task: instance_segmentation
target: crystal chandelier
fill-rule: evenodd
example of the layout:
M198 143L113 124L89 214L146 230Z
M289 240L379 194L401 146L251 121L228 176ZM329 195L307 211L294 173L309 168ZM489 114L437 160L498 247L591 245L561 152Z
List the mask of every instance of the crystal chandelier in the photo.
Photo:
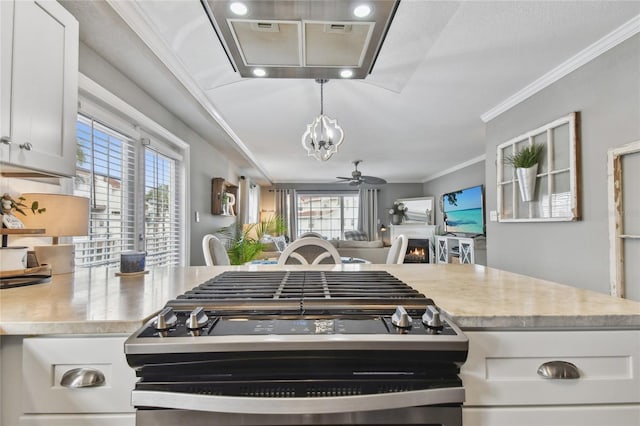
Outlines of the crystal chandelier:
M329 80L323 79L317 79L316 82L321 84L321 102L320 115L314 119L312 123L308 125L306 130L302 137L302 145L307 151L309 156L313 157L320 161L325 161L338 151L338 147L342 143L344 136L343 130L337 123L337 121L328 117L323 114L323 85Z

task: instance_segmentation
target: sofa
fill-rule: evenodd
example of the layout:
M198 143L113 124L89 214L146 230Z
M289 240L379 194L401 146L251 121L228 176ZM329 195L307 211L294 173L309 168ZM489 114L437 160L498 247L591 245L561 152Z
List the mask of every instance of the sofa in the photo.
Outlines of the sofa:
M382 241L364 241L342 240L329 240L336 248L341 257L349 257L365 259L372 263L378 264L382 264L386 263L386 258L389 251L389 247L384 247ZM276 249L275 244L271 243L266 243L260 258L278 258L281 252Z

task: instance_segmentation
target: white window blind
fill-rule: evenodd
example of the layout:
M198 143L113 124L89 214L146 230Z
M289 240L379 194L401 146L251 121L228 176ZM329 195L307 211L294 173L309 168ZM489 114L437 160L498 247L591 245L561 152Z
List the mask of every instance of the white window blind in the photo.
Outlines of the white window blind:
M177 161L155 151L146 146L144 152L145 158L144 201L145 209L145 242L147 254L146 265L180 265L180 223L181 211L180 207L179 176L177 172Z
M79 115L77 122L77 152L76 175L74 182L74 194L90 198L90 216L89 237L73 237L76 248L76 266L83 267L105 265L118 265L121 251L136 249L135 208L135 179L136 149L133 139L102 124L86 116Z

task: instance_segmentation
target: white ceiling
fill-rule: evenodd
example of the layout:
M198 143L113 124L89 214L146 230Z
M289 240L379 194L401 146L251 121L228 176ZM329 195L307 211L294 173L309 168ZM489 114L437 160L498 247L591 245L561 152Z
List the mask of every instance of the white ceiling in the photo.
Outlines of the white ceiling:
M338 120L346 135L339 152L323 164L307 156L299 141L307 125L320 112L319 85L310 79L244 79L235 74L198 0L130 2L126 1L102 2L63 1L64 5L80 20L81 40L214 145L238 162L246 174L264 182L334 182L336 176L350 176L353 160L361 159L362 174L378 176L390 182L420 182L445 170L479 158L485 153L484 126L481 115L640 14L640 1L442 1L402 0L371 75L366 80L333 80L325 85L325 114ZM124 22L143 40L142 44Z

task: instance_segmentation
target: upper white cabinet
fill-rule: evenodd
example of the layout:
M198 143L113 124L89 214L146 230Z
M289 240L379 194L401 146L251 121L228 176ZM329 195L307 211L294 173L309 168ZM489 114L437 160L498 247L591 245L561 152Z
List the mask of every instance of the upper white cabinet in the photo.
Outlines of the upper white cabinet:
M11 170L15 166L54 175L71 176L75 174L76 151L75 125L77 113L78 73L78 21L56 1L1 1L0 6L1 57L0 82L0 155L3 171Z

